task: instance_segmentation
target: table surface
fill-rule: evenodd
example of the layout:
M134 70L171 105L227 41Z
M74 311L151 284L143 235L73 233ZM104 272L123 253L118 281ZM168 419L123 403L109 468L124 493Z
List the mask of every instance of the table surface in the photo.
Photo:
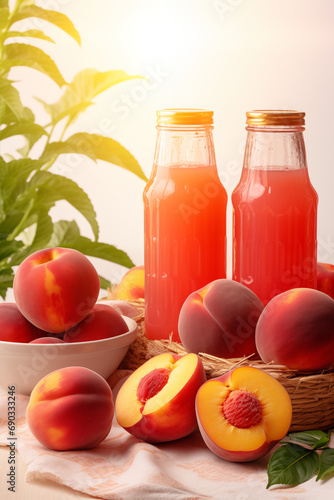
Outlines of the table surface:
M25 482L26 467L19 454L20 453L16 453L16 480L15 493L8 491L8 485L6 485L8 469L8 448L2 447L0 445L0 494L1 500L66 500L93 499L94 497L73 490L57 483L46 480L36 480L32 483Z

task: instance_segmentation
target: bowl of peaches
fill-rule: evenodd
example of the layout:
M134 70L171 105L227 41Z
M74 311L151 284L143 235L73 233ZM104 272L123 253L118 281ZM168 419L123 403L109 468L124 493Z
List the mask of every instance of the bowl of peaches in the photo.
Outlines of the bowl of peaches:
M135 318L139 311L131 304L121 301L98 300L100 289L100 281L96 269L87 257L73 249L57 247L41 250L29 255L19 266L15 274L13 286L14 302L0 302L0 384L5 391L11 388L18 394L29 395L39 380L52 371L70 366L82 366L93 370L106 379L116 370L124 358L131 343L136 339L138 328Z

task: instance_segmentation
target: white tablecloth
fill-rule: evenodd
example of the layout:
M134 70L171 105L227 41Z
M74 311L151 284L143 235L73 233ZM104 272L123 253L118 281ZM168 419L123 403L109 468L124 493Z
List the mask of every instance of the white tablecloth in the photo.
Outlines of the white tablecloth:
M31 434L26 424L25 411L29 398L25 396L16 396L16 425L17 449L27 467L26 481L31 482L38 478L49 479L98 498L123 500L144 499L182 500L209 499L225 500L229 499L238 500L262 499L279 500L315 499L334 500L334 475L325 481L315 482L315 478L301 485L294 487L274 486L266 491L267 477L266 467L271 453L254 462L246 463L233 463L227 462L214 455L206 446L198 432L194 432L191 436L177 441L159 445L151 445L133 437L125 431L114 421L113 426L106 440L94 449L87 451L76 451L58 452L45 449ZM7 407L7 396L0 396L0 446L6 446L8 442Z

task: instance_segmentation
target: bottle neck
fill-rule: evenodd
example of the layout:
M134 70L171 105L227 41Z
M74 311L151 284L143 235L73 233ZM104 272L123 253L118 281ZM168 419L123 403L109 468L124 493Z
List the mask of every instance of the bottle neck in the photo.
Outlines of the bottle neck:
M175 167L180 166L184 167L205 166L211 166L216 164L212 131L212 126L190 127L183 128L181 127L161 127L157 126L157 131L156 150L155 148L154 162L156 166Z
M253 169L266 169L285 170L289 169L293 170L307 168L306 155L303 134L304 127L249 127L246 128L248 129L244 160L244 168Z

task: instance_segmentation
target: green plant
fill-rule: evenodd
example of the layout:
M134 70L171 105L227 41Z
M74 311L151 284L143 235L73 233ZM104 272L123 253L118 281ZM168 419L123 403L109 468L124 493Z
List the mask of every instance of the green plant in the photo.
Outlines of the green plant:
M14 154L0 155L0 296L5 297L8 288L12 286L15 266L19 265L26 256L42 248L55 246L70 247L78 250L88 256L101 258L130 268L134 265L128 255L114 246L99 241L99 228L94 208L88 195L72 180L49 170L60 154L81 153L95 161L104 160L130 171L142 179L147 180L138 162L123 146L109 137L82 132L69 135L68 128L93 102L94 97L114 85L139 76L131 76L123 71L112 71L100 72L94 69L86 69L78 73L70 84L66 82L53 59L39 47L26 43L27 39L41 40L43 45L54 42L42 29L18 30L26 18L38 18L48 21L68 34L80 45L80 36L70 19L60 12L45 9L36 5L34 0L17 0L11 10L7 0L0 0L0 140L3 145L7 138L22 136L25 140L25 146L15 149ZM51 105L37 98L51 119L44 125L37 123L33 110L23 104L18 88L25 83L10 80L10 71L16 66L24 66L42 73L63 89L60 99ZM59 200L65 200L78 210L89 223L94 235L92 240L82 235L76 221L61 220L53 223L49 212ZM101 276L101 288L107 288L111 283ZM37 158L33 156L32 148L40 151Z
M334 471L334 449L329 447L330 439L333 429L331 429L327 432L315 430L291 433L287 436L290 441L281 441L282 445L274 451L270 458L267 469L268 479L267 488L276 484L281 484L293 486L300 484L309 480L316 475L316 481L323 479L324 476L333 475Z

